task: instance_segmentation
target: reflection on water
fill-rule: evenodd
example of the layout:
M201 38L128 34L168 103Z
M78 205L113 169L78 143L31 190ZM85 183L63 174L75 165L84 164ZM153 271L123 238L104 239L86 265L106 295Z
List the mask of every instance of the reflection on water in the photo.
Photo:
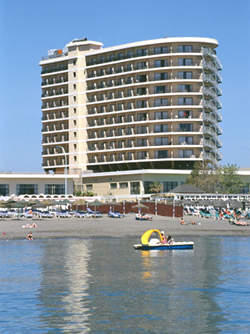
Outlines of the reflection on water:
M0 333L39 333L43 334L58 333L170 333L249 333L250 255L250 238L200 238L196 237L194 250L172 250L134 251L132 240L108 239L77 239L37 240L33 242L19 241L0 242Z
M44 245L44 256L40 263L41 269L41 283L38 297L42 304L43 312L41 315L41 322L45 324L47 328L57 328L66 333L83 333L87 332L88 306L88 302L86 301L89 275L88 272L88 263L90 256L90 247L89 242L76 240L74 243L72 240L64 240L62 246L62 240L51 241Z

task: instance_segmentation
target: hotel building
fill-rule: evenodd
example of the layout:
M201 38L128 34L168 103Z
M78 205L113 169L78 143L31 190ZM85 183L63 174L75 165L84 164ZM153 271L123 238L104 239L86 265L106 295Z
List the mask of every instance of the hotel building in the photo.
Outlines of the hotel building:
M219 99L221 92L219 85L222 80L219 72L222 67L215 50L218 45L217 39L188 37L181 38L166 38L137 42L113 47L103 48L102 43L83 39L72 40L63 50L53 49L40 61L42 82L42 148L43 168L46 172L63 173L66 164L69 173L90 170L95 173L140 170L191 170L196 161L208 162L216 166L221 159L219 149L222 145L219 137L222 133L220 124L222 117L219 111L222 105Z

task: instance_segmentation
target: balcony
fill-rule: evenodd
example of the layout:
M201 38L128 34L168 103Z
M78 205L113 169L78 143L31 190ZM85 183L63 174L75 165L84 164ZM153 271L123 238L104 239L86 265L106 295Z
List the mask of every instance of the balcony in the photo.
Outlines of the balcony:
M66 65L62 66L61 66L53 68L45 68L44 66L41 72L41 74L47 74L63 71L68 70L68 66Z

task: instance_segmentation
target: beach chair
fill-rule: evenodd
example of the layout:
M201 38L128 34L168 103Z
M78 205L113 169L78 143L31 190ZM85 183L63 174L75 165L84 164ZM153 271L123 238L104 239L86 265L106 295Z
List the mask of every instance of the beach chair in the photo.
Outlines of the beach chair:
M119 215L111 211L110 212L109 210L108 217L115 218L119 218Z

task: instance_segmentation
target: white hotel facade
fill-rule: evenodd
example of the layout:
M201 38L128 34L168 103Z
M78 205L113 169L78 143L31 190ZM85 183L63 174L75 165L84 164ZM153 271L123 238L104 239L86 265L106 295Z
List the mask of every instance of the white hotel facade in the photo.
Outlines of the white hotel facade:
M147 170L191 170L196 161L205 161L217 166L221 158L220 149L222 145L219 136L223 133L219 124L222 120L220 112L222 105L219 99L221 92L219 85L222 81L220 73L222 67L215 50L218 45L217 40L208 38L183 37L158 39L105 48L101 43L83 39L71 41L63 50L50 50L40 63L42 82L42 150L43 168L45 172L63 173L66 164L69 173L89 170L98 175L120 171Z

